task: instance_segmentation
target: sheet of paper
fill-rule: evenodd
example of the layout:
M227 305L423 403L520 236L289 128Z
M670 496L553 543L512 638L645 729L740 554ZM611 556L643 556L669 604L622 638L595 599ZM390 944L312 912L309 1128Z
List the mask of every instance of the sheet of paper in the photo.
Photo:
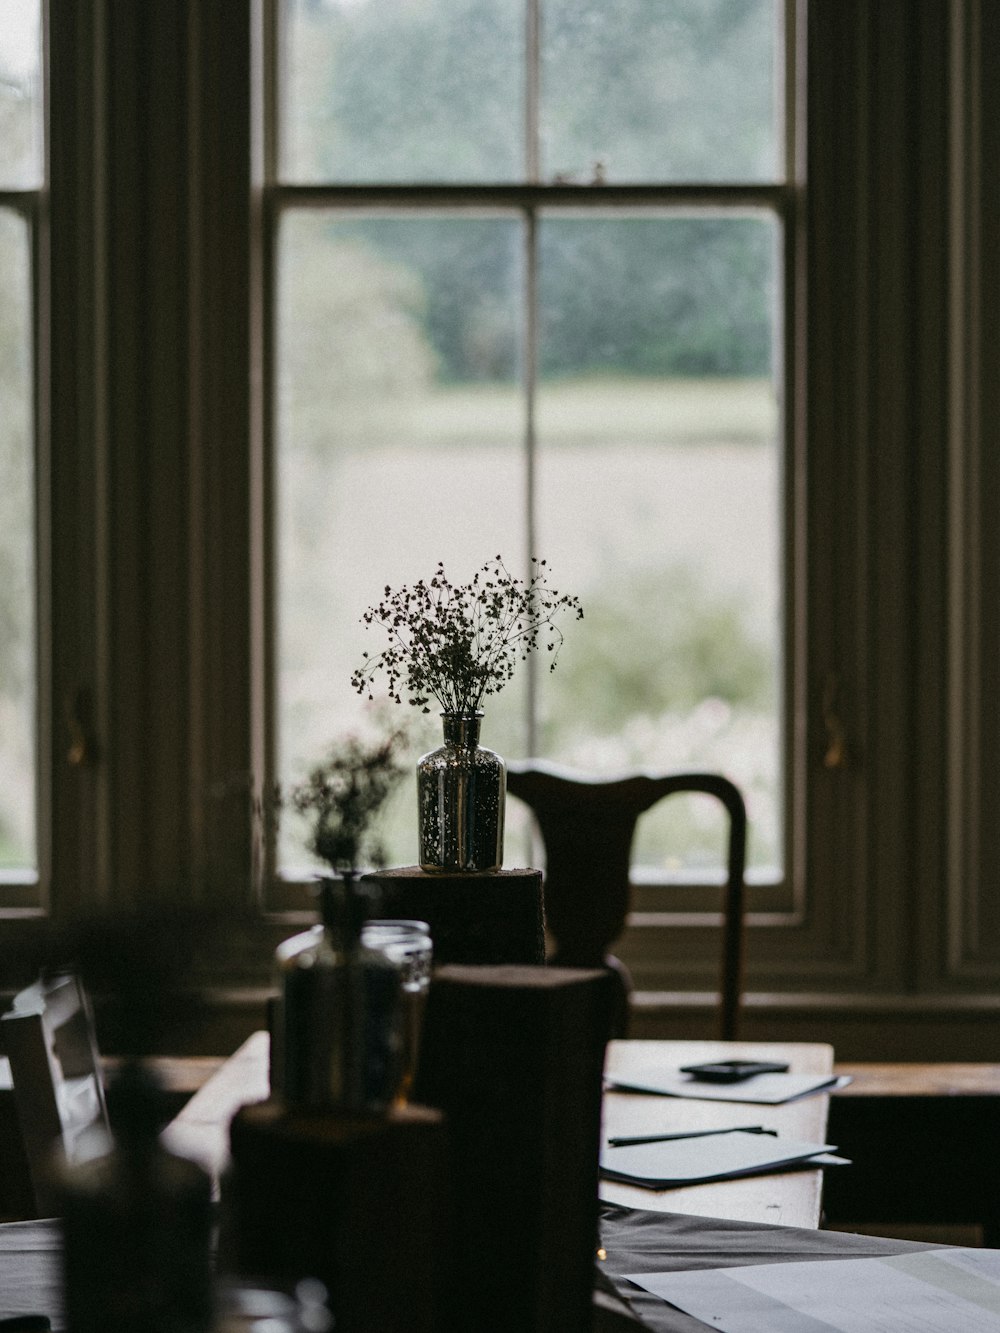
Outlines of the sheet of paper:
M609 1079L611 1086L628 1090L707 1100L775 1105L820 1092L829 1092L849 1082L851 1078L819 1075L784 1073L759 1074L736 1084L722 1084L699 1080L676 1069L649 1066L620 1079L613 1076Z
M790 1163L803 1162L833 1150L831 1144L803 1142L766 1135L735 1130L730 1133L619 1147L604 1146L600 1161L602 1172L607 1178L659 1188L666 1188L767 1172L788 1167Z
M780 1263L709 1270L630 1275L628 1279L722 1333L1000 1333L1000 1250L954 1248L872 1258Z

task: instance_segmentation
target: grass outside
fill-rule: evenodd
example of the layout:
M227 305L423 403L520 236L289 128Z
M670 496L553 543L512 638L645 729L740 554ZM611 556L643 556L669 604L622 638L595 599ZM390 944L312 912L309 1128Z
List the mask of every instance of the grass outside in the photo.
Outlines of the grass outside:
M771 381L756 379L677 379L595 376L542 382L538 390L536 427L545 448L585 445L602 448L612 441L624 444L769 444L775 439L777 406ZM351 407L341 419L347 430L366 442L404 441L408 447L444 449L454 445L505 445L523 435L523 393L519 385L434 386L418 395L378 405L366 400Z

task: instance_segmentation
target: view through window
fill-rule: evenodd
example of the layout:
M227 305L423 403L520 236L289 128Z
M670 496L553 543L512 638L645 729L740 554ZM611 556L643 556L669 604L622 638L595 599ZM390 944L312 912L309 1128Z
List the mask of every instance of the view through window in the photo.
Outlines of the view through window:
M556 672L524 673L487 707L482 740L510 759L537 754L595 774L691 768L725 771L745 789L751 816L751 868L779 872L782 858L782 338L784 226L784 23L776 0L287 0L280 11L272 181L276 307L275 404L277 603L276 693L279 778L294 778L362 714L348 677L374 642L358 622L385 587L431 574L438 560L459 580L498 552L521 575L530 553L548 560L554 587L580 596L586 619L570 625ZM721 821L710 798L671 801L642 820L636 861L653 881L713 872L722 857ZM405 865L417 859L413 791L406 791L393 822L392 859ZM524 863L517 812L511 802L508 863ZM280 850L284 866L303 861L294 827ZM415 743L417 751L440 743L436 716Z
M37 865L36 802L36 670L34 492L33 271L42 166L41 4L25 0L7 0L0 8L0 406L0 724L0 880L34 875Z

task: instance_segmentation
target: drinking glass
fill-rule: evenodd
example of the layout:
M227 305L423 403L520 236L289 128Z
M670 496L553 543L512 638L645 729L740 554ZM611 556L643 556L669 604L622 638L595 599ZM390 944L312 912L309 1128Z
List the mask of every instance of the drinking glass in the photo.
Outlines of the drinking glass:
M395 1099L397 1107L409 1103L416 1072L425 1003L430 984L432 957L432 944L428 924L422 921L386 919L366 922L362 929L362 943L365 947L380 952L394 963L401 973L403 1005L401 1068Z

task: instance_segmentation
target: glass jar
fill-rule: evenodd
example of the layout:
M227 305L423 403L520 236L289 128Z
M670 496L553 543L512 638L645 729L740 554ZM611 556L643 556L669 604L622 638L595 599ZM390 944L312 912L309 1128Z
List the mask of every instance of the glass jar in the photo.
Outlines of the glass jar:
M355 1112L381 1112L393 1102L398 1082L402 1041L402 985L400 971L388 957L364 944L361 929L367 913L367 899L348 876L338 882L327 879L321 882L321 924L281 944L276 953L279 997L274 1018L277 1052L272 1064L272 1091L295 1108L327 1108Z
M409 1101L416 1074L425 1005L430 985L433 953L429 925L424 921L388 919L367 921L362 929L362 941L366 947L381 953L391 961L400 973L402 992L402 1023L399 1077L395 1097L396 1105L406 1105Z

